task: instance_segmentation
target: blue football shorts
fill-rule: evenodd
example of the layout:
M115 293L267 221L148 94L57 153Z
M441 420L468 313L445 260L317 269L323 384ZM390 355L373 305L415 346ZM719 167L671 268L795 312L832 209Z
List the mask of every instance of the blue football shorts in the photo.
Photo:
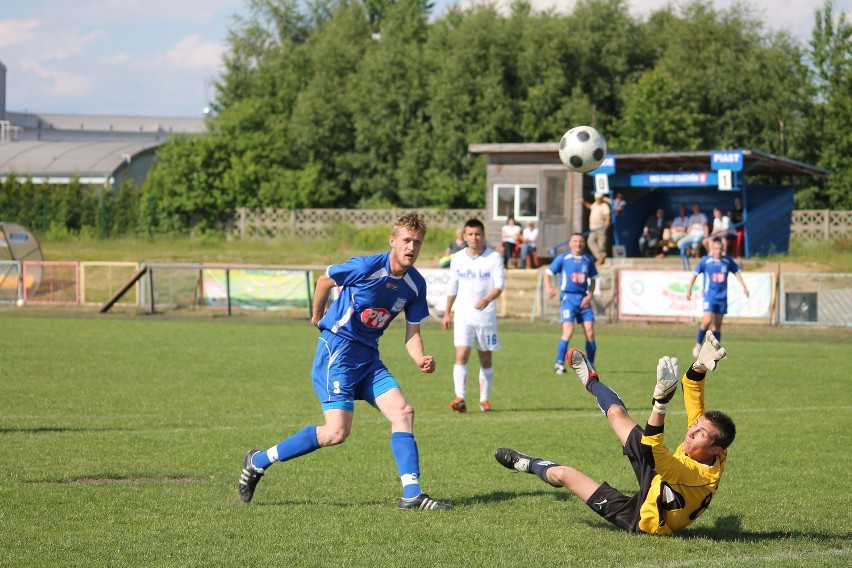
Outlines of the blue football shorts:
M703 303L703 312L709 312L723 315L727 313L727 298L719 298L707 297L705 296Z
M312 379L314 388L323 410L340 409L354 412L354 400L363 400L374 406L376 397L400 386L380 359L378 350L340 337L328 331L323 331L319 337L312 370Z
M561 320L563 323L576 321L577 323L590 322L595 321L594 313L590 303L589 307L582 309L580 305L585 294L568 293L563 295L561 309Z

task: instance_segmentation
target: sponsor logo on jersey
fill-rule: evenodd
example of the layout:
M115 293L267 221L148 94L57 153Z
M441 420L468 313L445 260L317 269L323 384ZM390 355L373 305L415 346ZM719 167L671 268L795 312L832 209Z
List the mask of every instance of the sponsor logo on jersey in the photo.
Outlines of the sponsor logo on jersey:
M396 290L400 287L398 285L393 282L388 281L385 285L388 289Z
M360 318L363 324L374 329L382 329L386 327L391 320L391 315L385 308L368 308L363 310Z

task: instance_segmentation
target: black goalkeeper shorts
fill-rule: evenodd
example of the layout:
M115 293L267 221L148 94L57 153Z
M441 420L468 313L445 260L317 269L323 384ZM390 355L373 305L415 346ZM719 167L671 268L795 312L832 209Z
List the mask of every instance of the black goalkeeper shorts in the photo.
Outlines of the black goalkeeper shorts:
M631 532L639 532L638 527L641 507L647 496L656 473L651 466L650 455L647 447L640 443L645 431L637 425L629 434L624 446L623 453L630 461L639 483L639 491L631 497L624 495L604 481L585 503L594 511L609 522Z

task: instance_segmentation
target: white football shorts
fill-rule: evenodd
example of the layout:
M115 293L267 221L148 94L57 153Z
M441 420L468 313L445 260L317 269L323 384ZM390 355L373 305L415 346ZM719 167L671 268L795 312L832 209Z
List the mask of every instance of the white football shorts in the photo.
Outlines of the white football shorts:
M496 324L477 325L469 324L457 320L454 324L454 346L463 346L475 348L479 351L495 351L501 349L498 336Z

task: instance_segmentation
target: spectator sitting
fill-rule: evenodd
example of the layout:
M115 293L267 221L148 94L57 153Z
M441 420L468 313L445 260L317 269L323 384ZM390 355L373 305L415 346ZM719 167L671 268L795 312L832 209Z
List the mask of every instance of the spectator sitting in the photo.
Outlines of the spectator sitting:
M709 251L711 242L715 238L719 238L723 246L723 255L726 254L728 243L731 238L736 239L736 235L731 228L732 223L729 216L723 214L720 208L716 207L713 210L713 217L712 228L710 236L703 241L704 248Z
M687 214L687 209L685 205L680 205L679 210L679 214L674 218L668 231L664 231L663 238L668 242L670 246L674 247L687 235L689 227L689 217Z
M538 230L533 222L528 222L523 230L521 239L522 241L518 265L519 268L526 268L526 259L530 258L530 267L537 268L539 263L537 253L537 244Z
M665 212L663 208L658 208L655 215L651 215L647 220L643 228L643 232L639 239L639 249L641 257L648 256L656 250L661 243L661 238L666 225L665 220Z
M664 256L668 253L670 249L676 247L679 242L686 236L689 228L687 210L685 205L680 205L679 210L679 214L673 220L670 226L664 229L662 235L662 242L660 247L661 251L660 257Z
M708 226L708 221L706 215L701 212L700 204L696 202L692 205L693 213L689 218L689 234L679 241L678 246L681 256L686 256L691 254L693 256L700 256L700 248L704 239L709 235Z
M439 266L442 268L448 268L450 265L450 257L455 253L467 246L463 238L463 229L457 229L455 239L451 241L440 260Z

